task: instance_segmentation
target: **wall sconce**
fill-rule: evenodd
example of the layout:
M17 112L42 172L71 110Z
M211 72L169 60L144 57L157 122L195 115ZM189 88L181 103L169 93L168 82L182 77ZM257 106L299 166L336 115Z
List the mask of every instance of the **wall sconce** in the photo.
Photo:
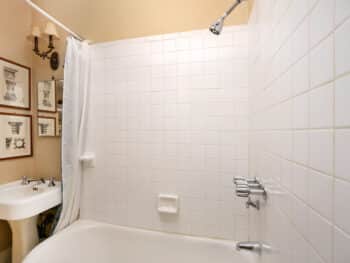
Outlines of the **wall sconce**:
M46 26L44 31L44 35L48 37L49 42L48 46L48 50L40 52L39 47L39 39L42 39L42 37L40 29L37 25L33 27L31 35L27 36L30 41L34 41L34 46L33 51L35 54L43 59L49 59L51 63L51 68L54 61L57 65L58 61L58 54L57 52L53 52L55 48L54 45L54 40L59 40L59 36L57 32L56 28L54 24L50 22L48 22ZM58 68L58 64L57 66L56 70Z

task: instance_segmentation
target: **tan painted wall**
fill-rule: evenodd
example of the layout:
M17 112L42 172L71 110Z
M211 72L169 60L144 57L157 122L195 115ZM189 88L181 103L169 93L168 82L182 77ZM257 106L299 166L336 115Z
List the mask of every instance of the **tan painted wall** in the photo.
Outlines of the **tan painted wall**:
M0 184L19 179L23 176L36 177L45 177L54 176L59 177L60 169L60 138L38 138L37 133L36 118L37 114L36 105L36 84L38 80L45 79L51 79L52 73L49 69L49 65L47 60L45 61L33 55L32 48L32 44L25 39L31 30L33 23L37 25L44 25L46 21L30 9L23 0L0 0L0 56L30 67L32 70L32 107L31 112L18 110L11 110L0 107L0 112L6 112L32 114L33 118L33 150L34 156L30 158L25 158L10 160L0 161ZM11 243L11 233L7 223L4 221L0 221L0 263L8 263L7 259L1 257L4 251L10 247ZM63 56L64 52L66 33L59 30L63 40L58 42L58 49ZM62 68L54 74L56 78L63 78L63 69Z
M97 1L89 0L63 0L59 1L41 0L33 0L38 4L74 30L88 39L98 42L110 41L119 39L186 31L206 28L226 10L233 2L233 0L149 0L145 1L135 0L101 0ZM245 2L237 8L231 16L226 21L226 25L242 24L248 22L249 4Z
M59 137L37 137L37 129L35 129L36 147L35 160L35 168L36 176L41 177L45 177L47 178L53 176L59 179L60 175L60 143L61 141ZM59 28L57 28L60 40L54 42L56 50L60 55L60 68L56 71L52 71L49 65L49 60L43 60L37 56L33 56L33 82L36 87L38 81L43 80L48 80L53 77L56 79L63 79L63 64L65 52L67 33ZM33 12L33 25L40 26L44 31L44 27L48 21L44 17L36 12ZM45 41L41 41L40 49L45 51L48 43ZM57 117L56 114L46 113L38 113L40 116ZM35 99L34 103L37 104L35 95Z
M0 8L0 56L7 58L30 67L32 66L32 55L30 46L25 37L31 29L31 12L22 0L0 0L1 5ZM25 175L30 176L34 176L34 158L22 158L24 159L19 159L4 161L0 161L0 184L3 183L18 179ZM0 220L0 251L7 249L10 245L10 231L6 222ZM7 110L4 108L0 108L0 111L5 112L17 112L28 113L27 111Z

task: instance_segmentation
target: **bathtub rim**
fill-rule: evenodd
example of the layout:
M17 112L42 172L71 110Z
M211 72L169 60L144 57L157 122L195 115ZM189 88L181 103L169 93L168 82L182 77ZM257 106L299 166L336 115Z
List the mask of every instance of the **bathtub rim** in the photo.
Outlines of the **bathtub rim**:
M78 219L70 225L39 244L24 258L23 263L30 263L33 261L27 261L32 258L32 253L39 253L35 252L42 249L50 243L54 242L58 239L62 239L60 237L69 233L72 234L75 232L80 232L84 229L91 229L101 227L107 228L111 228L127 232L132 232L138 234L163 237L164 238L168 237L172 238L181 239L188 241L219 245L227 248L232 247L232 253L236 253L240 255L245 259L247 263L253 263L257 262L257 255L244 251L237 251L235 248L237 241L233 240L219 239L215 238L194 236L190 235L186 235L178 233L172 233L146 229L139 228L127 226L116 225L109 223L103 222L87 219Z

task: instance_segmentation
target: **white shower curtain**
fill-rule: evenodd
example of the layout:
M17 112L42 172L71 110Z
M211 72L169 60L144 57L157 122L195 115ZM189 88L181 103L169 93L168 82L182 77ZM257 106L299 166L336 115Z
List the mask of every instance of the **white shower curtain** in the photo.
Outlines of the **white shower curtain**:
M67 40L67 46L64 69L63 111L62 132L62 192L63 202L60 217L55 230L57 232L69 225L77 219L79 215L82 175L83 169L79 159L83 152L86 135L88 101L89 87L89 78L90 62L89 47L87 43L79 41L70 36Z

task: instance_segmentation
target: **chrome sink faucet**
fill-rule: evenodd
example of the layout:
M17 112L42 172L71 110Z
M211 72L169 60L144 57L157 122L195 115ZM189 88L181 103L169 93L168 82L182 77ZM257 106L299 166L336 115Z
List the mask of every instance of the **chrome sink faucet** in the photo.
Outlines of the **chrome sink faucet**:
M54 177L50 177L48 185L48 187L52 187L56 186L55 179Z
M26 176L24 176L23 175L21 184L23 185L27 185L31 183L32 182L39 182L45 184L45 182L44 178L36 179L30 179Z

